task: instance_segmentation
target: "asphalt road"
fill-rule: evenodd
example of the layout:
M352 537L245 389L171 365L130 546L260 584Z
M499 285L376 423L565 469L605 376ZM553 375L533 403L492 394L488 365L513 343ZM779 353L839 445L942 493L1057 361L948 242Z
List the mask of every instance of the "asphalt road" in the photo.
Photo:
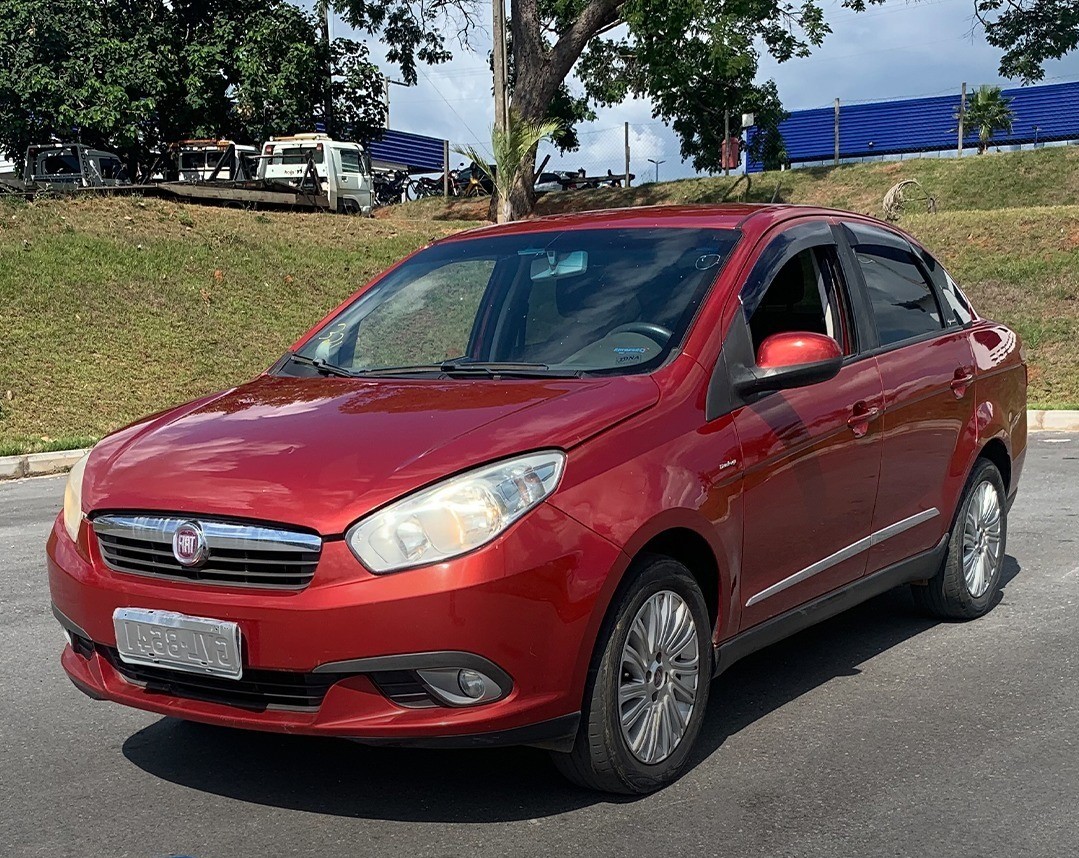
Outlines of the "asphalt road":
M543 753L526 749L441 752L368 748L341 741L246 733L189 724L84 698L65 678L58 663L62 634L49 612L42 546L64 488L59 477L0 485L0 857L173 856L459 856L466 853L522 855L950 856L1079 856L1079 435L1035 435L1011 523L1003 599L986 618L969 624L937 624L918 615L906 591L891 593L742 662L719 680L692 769L680 782L654 796L622 802L578 790L560 780Z

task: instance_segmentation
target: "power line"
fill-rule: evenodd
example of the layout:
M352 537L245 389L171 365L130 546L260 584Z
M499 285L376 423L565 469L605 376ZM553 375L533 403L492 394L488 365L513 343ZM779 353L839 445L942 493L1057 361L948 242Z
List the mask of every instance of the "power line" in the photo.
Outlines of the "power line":
M476 141L479 146L485 151L489 148L480 138L471 127L457 111L430 77L425 73L421 67L417 65L416 70L431 86L454 115L468 131Z

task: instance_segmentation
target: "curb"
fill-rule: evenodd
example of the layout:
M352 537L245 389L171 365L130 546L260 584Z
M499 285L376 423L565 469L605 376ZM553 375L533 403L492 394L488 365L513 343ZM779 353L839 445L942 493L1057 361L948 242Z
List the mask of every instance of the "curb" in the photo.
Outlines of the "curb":
M1079 410L1029 410L1027 414L1028 420L1028 430L1033 431L1079 431Z
M62 473L68 470L78 462L90 449L80 449L0 457L0 480L6 480Z
M68 470L88 452L89 448L73 450L0 457L0 481L62 473ZM1028 410L1027 415L1029 431L1052 431L1079 432L1079 410Z

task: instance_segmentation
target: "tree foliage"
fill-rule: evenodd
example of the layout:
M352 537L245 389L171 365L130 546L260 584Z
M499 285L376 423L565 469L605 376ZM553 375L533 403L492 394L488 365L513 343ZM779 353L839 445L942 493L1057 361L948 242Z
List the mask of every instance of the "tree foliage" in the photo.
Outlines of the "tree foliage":
M587 117L593 106L618 103L631 95L651 98L656 116L669 123L680 136L683 154L704 170L719 166L724 113L730 111L738 120L743 111L755 110L764 124L758 140L777 158L783 149L777 128L781 111L773 84L754 84L761 49L781 60L808 55L830 32L820 0L509 0L512 65L516 79L511 102L523 120L537 122L553 116L568 120L559 142L573 148L572 116ZM467 42L480 14L487 15L487 7L476 0L334 0L351 25L379 37L391 45L389 59L399 63L406 81L415 81L417 62L440 62L449 58L454 41ZM534 154L522 164L515 185L515 217L531 210ZM884 0L841 0L841 6L858 11ZM565 83L573 71L584 89L583 96L572 96Z
M336 75L333 86L334 106L350 133L365 139L379 132L384 121L382 77L362 44L340 38L327 50L314 16L282 0L0 0L0 149L18 158L31 143L75 140L119 152L134 161L168 143L187 137L219 137L258 143L269 135L308 130L325 111L327 71L332 53Z
M976 13L984 28L987 41L992 45L1004 50L1000 65L1000 72L1003 77L1020 79L1027 84L1044 78L1044 65L1046 61L1059 58L1079 47L1079 3L1074 0L975 0Z

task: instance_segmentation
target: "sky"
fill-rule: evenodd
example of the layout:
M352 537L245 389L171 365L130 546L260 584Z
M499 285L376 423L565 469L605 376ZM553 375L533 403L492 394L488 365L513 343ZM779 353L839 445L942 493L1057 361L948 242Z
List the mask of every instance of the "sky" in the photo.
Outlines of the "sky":
M831 105L836 96L845 103L957 93L964 81L972 87L982 84L1019 85L998 77L999 49L987 45L972 16L974 0L891 0L860 14L842 8L838 0L822 0L833 33L811 57L779 63L762 53L759 80L775 79L784 108L794 110ZM489 31L475 34L473 51L454 47L454 60L438 66L421 66L419 82L415 87L391 86L390 128L450 139L451 143L485 145L493 119L492 82L486 58L490 43ZM598 110L598 120L580 125L581 151L552 157L549 169L584 169L590 174L624 170L624 122L630 122L631 170L641 179L654 179L656 166L647 159L658 160L661 180L694 175L693 165L680 161L678 137L653 115L649 100L632 99L616 106ZM1078 52L1046 66L1046 83L1079 79ZM399 79L393 64L383 63L379 44L369 41L373 56L391 78ZM334 35L347 35L349 29L337 20ZM490 21L489 3L480 9L482 21Z

